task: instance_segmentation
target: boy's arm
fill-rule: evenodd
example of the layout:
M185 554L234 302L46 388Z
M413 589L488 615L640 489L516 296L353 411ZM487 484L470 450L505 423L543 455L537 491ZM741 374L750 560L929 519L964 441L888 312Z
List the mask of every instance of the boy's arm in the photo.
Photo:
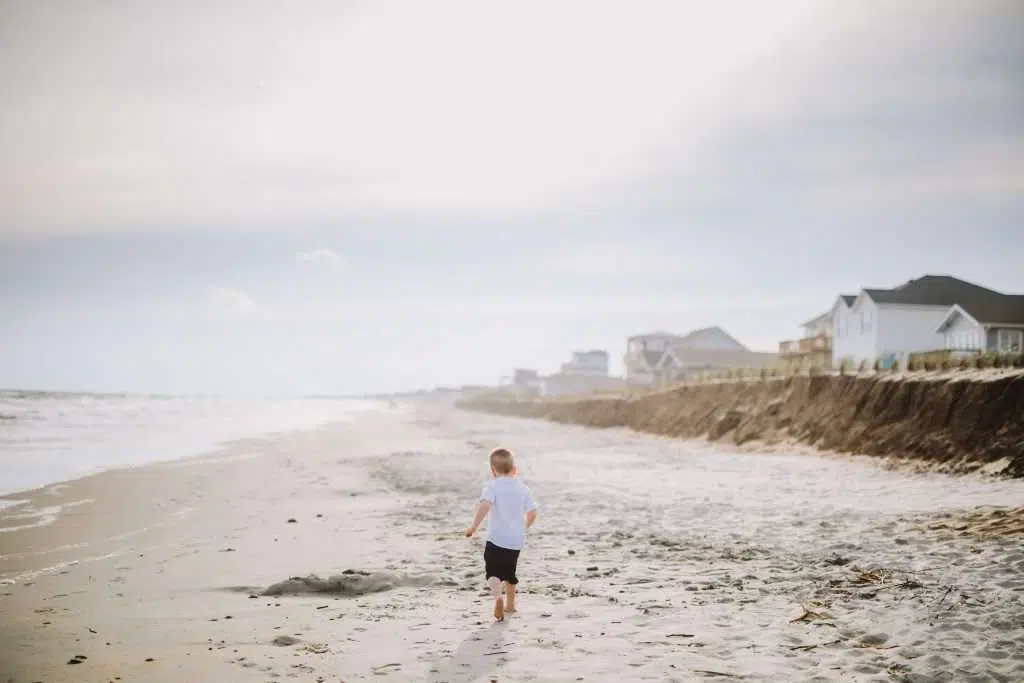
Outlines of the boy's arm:
M491 502L487 500L480 500L472 525L466 532L466 537L472 537L490 510Z
M526 492L526 528L529 529L535 522L537 518L537 503L531 491L527 487Z

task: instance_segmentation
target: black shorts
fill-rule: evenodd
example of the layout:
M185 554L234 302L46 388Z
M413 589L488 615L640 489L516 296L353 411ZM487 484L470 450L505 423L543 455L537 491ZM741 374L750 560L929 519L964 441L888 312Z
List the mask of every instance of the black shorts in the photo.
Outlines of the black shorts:
M484 555L486 579L495 577L506 583L513 585L519 584L516 574L518 559L520 551L501 547L488 541L485 546Z

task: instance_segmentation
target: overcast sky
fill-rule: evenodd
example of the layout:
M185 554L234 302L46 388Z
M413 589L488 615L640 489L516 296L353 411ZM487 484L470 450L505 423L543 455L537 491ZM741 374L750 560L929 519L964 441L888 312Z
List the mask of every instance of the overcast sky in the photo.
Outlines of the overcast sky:
M753 349L773 349L843 292L890 286L926 273L957 275L997 289L1024 293L1024 6L1016 0L814 0L423 2L2 0L0 9L0 386L108 390L346 393L495 380L518 365L552 372L573 349L607 348L619 362L628 334L720 325Z

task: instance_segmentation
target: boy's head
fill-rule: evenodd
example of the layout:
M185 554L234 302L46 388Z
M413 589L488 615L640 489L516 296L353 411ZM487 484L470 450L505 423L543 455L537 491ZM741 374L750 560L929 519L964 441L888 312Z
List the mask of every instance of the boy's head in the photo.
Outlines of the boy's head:
M511 452L504 448L496 448L491 452L489 460L492 473L496 476L508 476L514 474L515 468L513 457Z

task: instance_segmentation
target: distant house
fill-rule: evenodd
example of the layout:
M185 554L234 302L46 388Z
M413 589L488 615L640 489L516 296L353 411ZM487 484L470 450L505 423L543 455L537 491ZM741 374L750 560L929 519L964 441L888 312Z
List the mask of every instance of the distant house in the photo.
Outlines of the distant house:
M945 349L956 351L983 352L992 352L1006 354L1024 354L1024 295L1001 295L986 301L973 301L953 305L937 328L937 332L942 335Z
M715 326L695 330L685 335L667 340L651 369L651 377L648 384L662 386L681 380L687 376L701 372L744 367L763 367L777 364L778 360L777 354L753 352L726 332L720 327Z
M632 336L627 339L627 349L624 357L625 375L627 382L634 384L649 385L654 382L657 365L669 345L682 339L681 336L665 332L654 332L650 333Z
M511 382L504 387L504 392L515 394L521 396L529 396L539 394L541 387L541 379L537 370L522 368L518 368L513 371Z
M946 329L958 321L952 315L958 305L961 311L986 311L981 317L990 317L993 310L1007 305L1014 297L954 277L943 275L926 275L890 289L862 289L851 304L846 296L839 296L833 307L833 365L837 366L845 361L855 364L880 360L883 366L906 362L909 354L946 348ZM1002 339L1010 347L1017 337L1011 333L1000 336L998 329L1015 330L1010 320L990 323L974 320L983 327L987 324L995 331L995 345ZM967 331L958 324L954 334Z
M776 367L780 362L779 354L772 352L759 352L747 350L723 349L712 349L673 347L666 351L658 366L656 376L656 384L663 386L678 382L705 372L719 372L727 370Z
M610 367L608 352L603 350L592 350L588 351L573 352L571 360L561 366L561 374L596 376L608 376Z
M525 387L534 387L538 384L539 377L538 371L531 369L518 368L514 370L512 383L515 385Z
M603 375L569 374L560 373L543 377L540 381L540 395L547 396L586 395L601 392L612 392L621 391L627 388L627 382L622 378Z
M803 332L800 339L780 341L778 355L783 365L791 367L831 367L832 361L834 322L837 308L835 304L831 310L822 313L801 325ZM848 308L855 301L856 296L842 295L836 303Z

